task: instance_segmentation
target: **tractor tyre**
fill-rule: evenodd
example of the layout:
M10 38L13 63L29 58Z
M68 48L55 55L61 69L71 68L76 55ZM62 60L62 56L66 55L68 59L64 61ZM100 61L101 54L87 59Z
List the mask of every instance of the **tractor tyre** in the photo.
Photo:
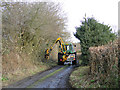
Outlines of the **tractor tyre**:
M61 60L63 55L60 53L58 53L58 65L63 65L65 63L61 61L60 62L60 58Z

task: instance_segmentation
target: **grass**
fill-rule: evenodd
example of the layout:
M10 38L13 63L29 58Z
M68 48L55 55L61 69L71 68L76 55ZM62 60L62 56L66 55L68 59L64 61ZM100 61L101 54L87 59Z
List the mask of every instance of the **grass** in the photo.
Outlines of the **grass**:
M106 83L100 83L98 77L96 77L92 75L90 75L90 70L89 66L81 66L77 68L71 73L70 77L70 81L69 81L71 84L73 88L113 88L117 87L118 84L116 84L118 81L117 77L115 78L113 77L107 77L105 80L109 79L108 80L107 82L106 80ZM114 85L110 83L110 85L108 84L107 83L112 82L109 80L113 80L111 81L114 82ZM115 80L116 79L116 82Z
M90 70L89 66L81 66L77 68L72 72L72 74L70 76L70 82L73 88L94 88L99 85L96 83L96 79L92 79L90 75L89 74Z

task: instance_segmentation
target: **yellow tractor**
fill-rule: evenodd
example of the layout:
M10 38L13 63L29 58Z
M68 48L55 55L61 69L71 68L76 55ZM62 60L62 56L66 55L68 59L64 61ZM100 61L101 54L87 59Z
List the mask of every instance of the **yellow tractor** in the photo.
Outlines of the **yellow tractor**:
M79 62L76 57L76 54L77 56L75 49L74 51L74 47L77 47L71 43L67 44L69 43L64 43L61 37L59 37L55 42L53 45L53 46L50 47L50 49L45 50L45 58L48 59L49 59L50 54L54 46L58 41L60 45L59 46L58 59L58 65L70 64L75 65L79 64Z

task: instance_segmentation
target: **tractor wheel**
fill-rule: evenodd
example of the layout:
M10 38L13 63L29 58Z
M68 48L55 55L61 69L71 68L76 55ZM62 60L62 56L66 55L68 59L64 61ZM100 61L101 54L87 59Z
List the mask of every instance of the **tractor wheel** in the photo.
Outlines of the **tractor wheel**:
M61 61L60 62L60 58L61 60L63 55L60 53L58 53L58 65L63 65L65 63Z
M78 59L77 61L77 55L75 51L74 55L75 53L75 59L72 63L72 65L78 65L79 63Z

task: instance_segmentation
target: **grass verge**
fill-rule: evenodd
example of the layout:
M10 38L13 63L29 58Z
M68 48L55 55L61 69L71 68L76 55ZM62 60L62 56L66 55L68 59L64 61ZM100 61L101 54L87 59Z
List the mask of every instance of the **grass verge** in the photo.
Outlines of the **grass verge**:
M99 85L96 80L96 79L93 78L89 75L90 71L90 70L89 66L81 66L77 68L71 73L70 77L70 81L69 81L73 88L94 88L98 86Z

